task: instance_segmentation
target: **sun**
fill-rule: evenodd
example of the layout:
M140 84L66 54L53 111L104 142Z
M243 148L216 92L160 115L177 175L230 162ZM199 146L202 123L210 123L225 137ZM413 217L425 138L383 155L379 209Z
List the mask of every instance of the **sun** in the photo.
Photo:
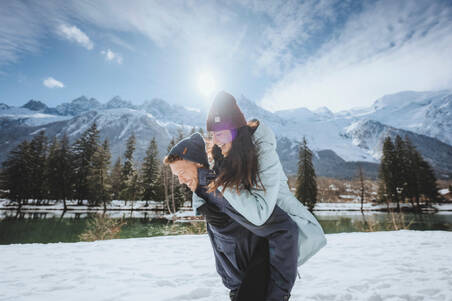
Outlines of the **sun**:
M203 73L199 74L197 83L199 92L206 97L210 97L215 90L215 81L212 75L211 74L206 72L207 73Z

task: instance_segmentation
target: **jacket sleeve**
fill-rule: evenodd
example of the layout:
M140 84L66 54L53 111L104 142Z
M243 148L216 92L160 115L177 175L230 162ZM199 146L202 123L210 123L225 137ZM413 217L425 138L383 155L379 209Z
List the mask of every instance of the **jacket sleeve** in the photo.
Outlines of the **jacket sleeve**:
M227 188L223 193L224 197L232 206L236 210L254 225L259 226L264 224L272 213L277 201L278 193L279 195L280 175L279 158L276 152L276 148L274 144L265 141L258 144L259 175L265 190L254 188L249 191L242 189L239 193L233 188ZM220 186L218 191L222 191L222 187Z

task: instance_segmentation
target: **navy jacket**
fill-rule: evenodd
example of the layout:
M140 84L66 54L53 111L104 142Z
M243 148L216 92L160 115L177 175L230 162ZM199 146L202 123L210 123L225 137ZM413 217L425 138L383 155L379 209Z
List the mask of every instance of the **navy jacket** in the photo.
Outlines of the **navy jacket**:
M226 231L212 226L207 227L210 238L214 245L214 250L217 266L217 270L222 277L226 287L232 289L237 287L241 282L243 275L243 264L249 260L250 252L241 252L245 250L253 250L258 241L251 233L258 237L267 239L269 247L270 275L266 301L278 301L287 300L296 278L297 272L298 246L298 226L288 215L276 205L270 216L264 224L256 225L248 221L245 217L235 210L219 191L208 193L207 189L209 169L198 168L199 187L196 191L197 196L209 203L216 206L234 221ZM222 257L224 253L231 254L231 259L228 264ZM240 245L239 252L233 252L237 244ZM236 264L232 263L235 258Z

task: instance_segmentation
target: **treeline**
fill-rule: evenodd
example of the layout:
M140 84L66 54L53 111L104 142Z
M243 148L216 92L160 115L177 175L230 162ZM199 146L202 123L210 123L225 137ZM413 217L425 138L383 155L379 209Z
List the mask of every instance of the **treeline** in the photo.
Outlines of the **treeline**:
M423 206L429 206L431 202L438 202L440 198L434 172L431 166L421 155L415 148L406 136L404 141L398 134L392 143L391 137L386 137L383 144L383 152L379 172L379 186L378 197L381 202L386 202L389 207L389 202L396 202L398 211L400 208L400 203L411 203L412 207L419 210Z
M7 198L21 206L31 199L35 200L37 204L48 204L50 200L63 201L65 211L69 200L76 200L79 205L83 205L83 200L87 200L90 206L102 206L106 209L111 200L121 200L133 202L139 200L163 202L170 213L175 212L186 201L191 201L191 191L184 186L180 185L167 166L164 166L159 158L158 146L154 137L150 142L141 165L134 159L136 140L134 133L128 138L125 153L111 166L110 144L107 139L101 141L96 123L93 123L72 145L65 134L59 139L54 137L50 142L43 131L39 132L31 141L24 141L8 154L8 158L3 163L0 175L0 188L3 193L2 197ZM178 137L172 139L168 147L168 151L184 136L181 131Z
M430 206L432 202L440 202L441 198L438 191L437 182L433 169L430 165L415 148L406 136L404 140L397 134L394 144L390 137L386 137L383 143L383 155L380 162L379 171L378 202L387 203L389 208L389 203L396 203L400 212L400 203L410 203L415 210L420 210L424 207ZM298 171L295 183L295 197L312 211L317 201L317 195L318 191L316 175L312 160L313 153L308 146L304 136L299 146L299 152ZM363 210L363 204L366 192L364 171L359 163L358 166L358 179L360 183L359 189L361 202L361 210Z

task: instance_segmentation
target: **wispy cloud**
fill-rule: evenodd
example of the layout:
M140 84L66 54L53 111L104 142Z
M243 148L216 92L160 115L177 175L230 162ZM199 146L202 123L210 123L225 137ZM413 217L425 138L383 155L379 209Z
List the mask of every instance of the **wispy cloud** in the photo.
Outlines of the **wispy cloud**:
M274 1L248 1L244 5L249 9L268 18L270 22L266 22L262 28L256 49L251 49L255 55L258 68L276 77L281 76L289 70L297 63L304 60L307 56L312 54L312 48L316 47L318 43L322 42L321 39L328 37L325 33L331 25L337 23L337 19L343 14L349 12L351 6L349 1L333 0L308 0L304 1L290 0L276 0Z
M63 37L71 41L73 41L79 44L89 50L93 49L93 43L87 35L77 27L73 25L71 26L66 24L62 24L58 26L58 33Z
M326 106L335 111L357 106L368 105L379 96L404 90L427 90L448 88L452 86L452 19L452 7L443 2L427 1L378 1L364 6L360 12L350 16L344 27L337 31L332 39L326 43L307 60L298 64L267 90L260 103L267 108L274 110L304 106L312 109L322 106Z
M109 49L105 50L102 50L101 53L105 58L105 60L111 62L115 62L119 64L122 64L123 59L121 55L112 51Z
M112 34L106 34L106 37L113 43L119 46L127 49L131 51L135 51L135 47L134 47L129 43L125 41L117 36Z
M49 78L44 79L43 84L45 86L48 88L63 88L64 86L64 84L60 81L57 80L52 77L47 77Z
M206 1L135 1L133 6L123 1L113 1L101 0L96 2L84 1L78 1L73 4L75 13L82 19L96 25L99 28L118 30L122 32L137 32L148 38L156 45L162 48L175 49L183 51L185 55L192 56L198 62L200 58L216 58L229 57L241 49L236 48L237 32L242 32L246 25L239 18L236 11L239 7L234 7L226 3Z
M0 66L10 63L16 62L21 54L29 52L34 52L39 50L39 38L44 32L44 28L42 21L38 20L32 12L31 13L25 4L19 1L2 1L0 9Z

